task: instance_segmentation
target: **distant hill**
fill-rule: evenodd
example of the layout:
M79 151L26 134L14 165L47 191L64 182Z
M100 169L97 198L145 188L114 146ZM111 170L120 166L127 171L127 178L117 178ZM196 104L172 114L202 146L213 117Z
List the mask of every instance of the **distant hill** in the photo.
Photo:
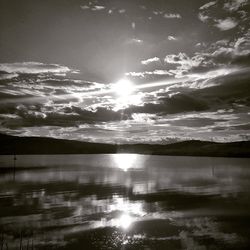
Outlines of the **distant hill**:
M190 156L202 156L235 157L250 157L250 141L235 142L229 143L221 143L202 141L193 140L164 145L160 144L126 144L120 145L112 144L94 143L77 141L40 137L22 137L0 134L0 155L9 154L82 154L97 154L104 153L102 154L113 153L132 153L156 155L167 155Z

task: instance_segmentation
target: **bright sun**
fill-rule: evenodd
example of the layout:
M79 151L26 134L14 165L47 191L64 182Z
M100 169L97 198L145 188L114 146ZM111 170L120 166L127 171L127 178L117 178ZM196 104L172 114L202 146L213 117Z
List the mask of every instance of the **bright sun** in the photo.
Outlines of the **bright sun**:
M129 80L127 79L122 79L120 80L113 85L112 89L118 96L122 97L126 97L130 95L134 92L135 88L134 84Z

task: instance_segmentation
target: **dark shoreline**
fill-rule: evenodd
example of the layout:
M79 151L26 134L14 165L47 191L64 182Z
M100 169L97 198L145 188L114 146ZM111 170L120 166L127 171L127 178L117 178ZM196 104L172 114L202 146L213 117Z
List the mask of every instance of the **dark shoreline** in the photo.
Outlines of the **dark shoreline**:
M0 134L0 139L1 143L0 150L0 155L32 155L55 154L104 154L127 153L132 153L150 155L186 156L196 156L219 157L250 158L250 141L233 142L229 143L223 143L192 140L194 141L186 141L164 145L160 144L123 144L121 145L115 144L93 143L69 140L58 139L42 137L22 137Z

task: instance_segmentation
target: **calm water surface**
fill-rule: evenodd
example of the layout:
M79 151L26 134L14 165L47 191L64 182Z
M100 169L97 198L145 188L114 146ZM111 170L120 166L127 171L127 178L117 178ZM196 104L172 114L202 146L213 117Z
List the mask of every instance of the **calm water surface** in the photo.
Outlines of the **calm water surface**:
M20 249L20 245L25 249L153 249L187 250L244 249L250 249L250 159L189 157L150 156L131 154L119 154L115 155L73 155L17 156L16 171L0 171L0 245L1 249ZM0 156L0 163L1 169L13 166L13 156Z

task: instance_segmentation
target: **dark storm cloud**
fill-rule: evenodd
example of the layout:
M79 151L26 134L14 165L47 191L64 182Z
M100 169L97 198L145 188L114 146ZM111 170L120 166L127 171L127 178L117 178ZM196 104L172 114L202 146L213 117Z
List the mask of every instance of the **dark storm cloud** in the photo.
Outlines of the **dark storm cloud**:
M20 105L14 108L14 107L1 108L2 117L0 117L1 125L8 128L30 127L41 126L57 126L64 127L77 126L86 123L95 123L111 121L117 121L128 118L128 116L121 113L106 109L107 108L98 108L92 111L83 109L73 106L70 107L46 108L44 106L36 105Z
M167 114L179 114L180 116L184 113L192 112L194 111L199 112L203 111L216 112L219 120L220 118L220 112L217 113L218 110L223 109L234 109L234 113L240 107L247 109L249 109L250 103L249 93L250 89L249 83L250 79L249 68L248 68L225 75L218 76L206 81L202 88L187 88L186 86L182 89L175 85L171 87L174 94L171 96L167 96L170 93L158 93L158 103L146 103L142 106L132 106L125 110L125 113L129 114L138 113L143 113L156 114L162 117ZM209 117L198 119L196 118L192 119L193 124L199 124L201 125L208 122ZM182 120L179 122L186 125L186 120ZM175 94L176 90L178 94ZM161 97L165 95L166 97Z
M143 113L164 114L169 114L186 112L193 111L198 111L207 110L208 108L207 104L203 101L198 99L199 98L195 99L194 98L188 95L182 94L177 94L173 96L166 98L159 98L159 102L158 104L150 103L146 103L142 106L132 106L123 112L130 114L133 113Z
M200 97L205 99L209 102L214 105L225 104L231 104L239 102L239 103L243 102L246 105L250 106L250 100L249 96L250 86L249 84L250 78L249 68L248 68L241 71L230 74L226 76L220 76L212 80L211 80L214 86L209 87L204 89L194 91L193 94Z

